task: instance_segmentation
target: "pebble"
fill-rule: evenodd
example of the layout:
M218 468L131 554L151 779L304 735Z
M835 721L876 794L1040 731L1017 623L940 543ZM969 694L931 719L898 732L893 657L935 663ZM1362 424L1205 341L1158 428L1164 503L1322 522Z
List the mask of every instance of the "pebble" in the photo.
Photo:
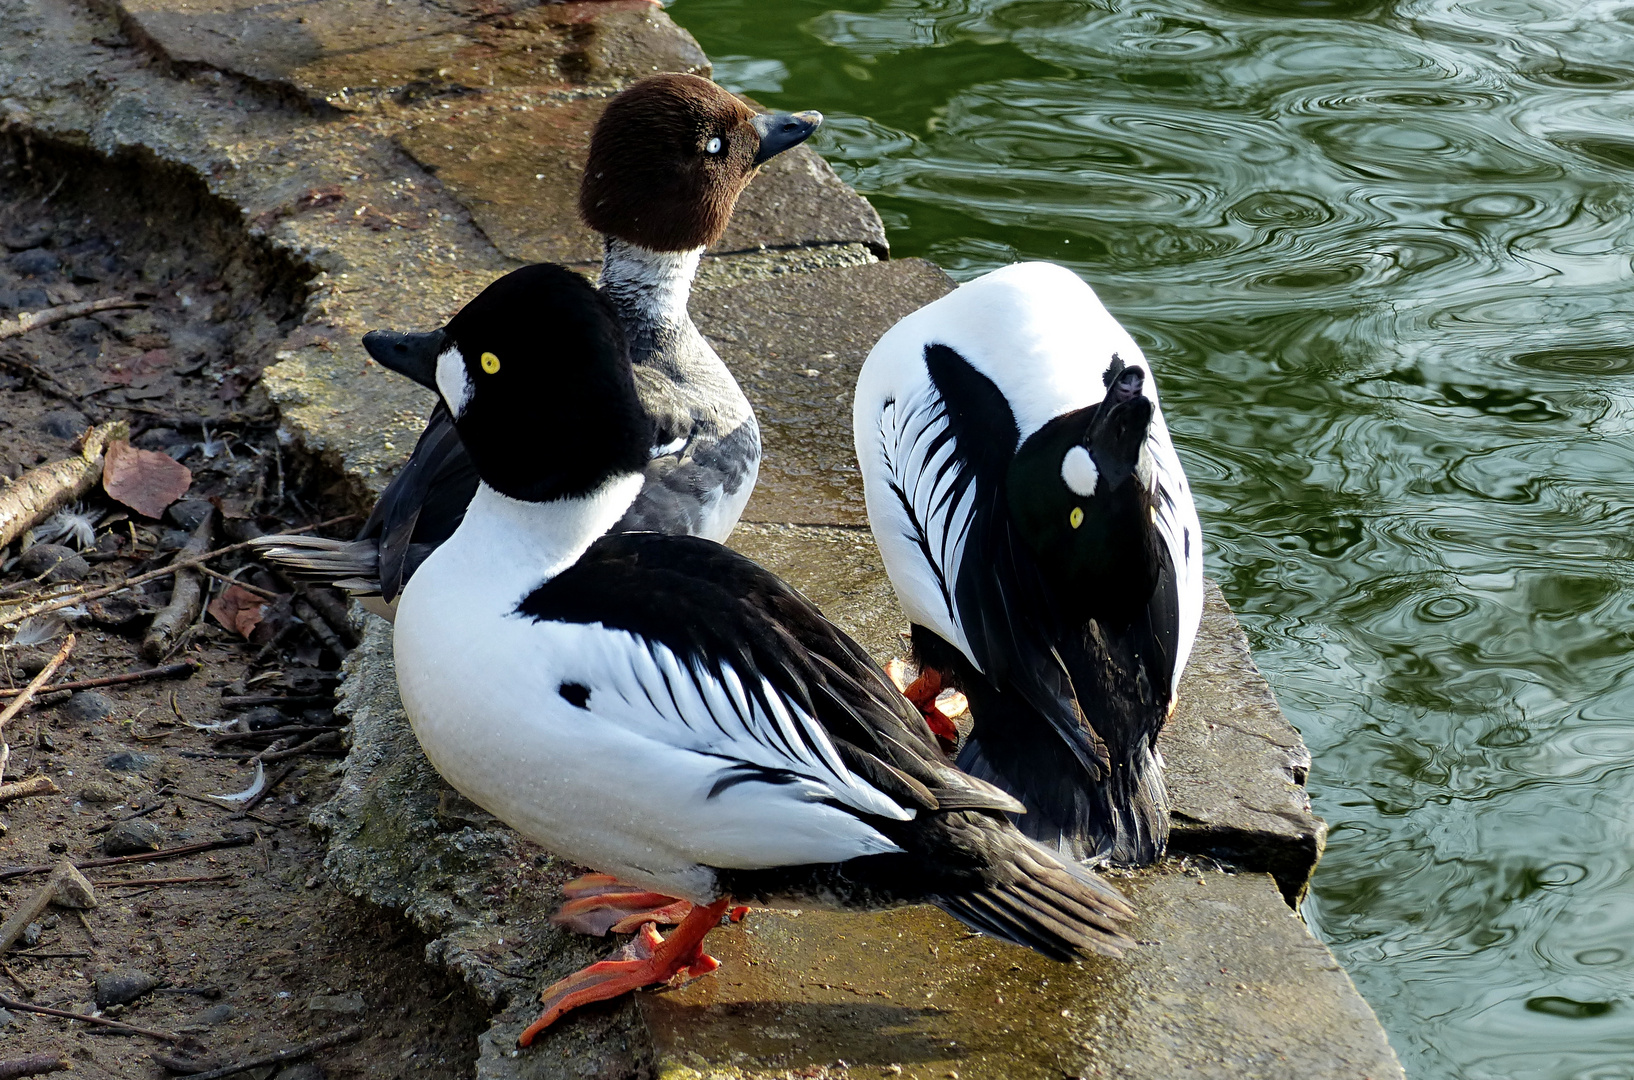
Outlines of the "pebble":
M42 925L36 921L26 925L20 939L21 943L25 948L32 947L38 944L44 931Z
M0 1030L3 1030L13 1024L16 1018L13 1014L3 1009L0 1009Z
M148 973L134 969L124 969L97 975L95 982L95 1001L99 1008L128 1004L158 987L162 981Z
M287 1067L278 1074L280 1080L326 1080L326 1075L321 1066L314 1062L308 1061L296 1063Z
M92 781L81 787L79 791L79 798L85 802L100 803L114 803L122 801L126 796L126 792L116 785L100 781Z
M113 856L143 853L160 849L164 845L165 831L158 825L144 818L116 823L103 839L102 848L106 855Z
M49 434L61 439L69 440L78 438L85 430L91 426L86 416L74 409L61 409L46 413L41 420L41 427Z
M259 706L248 710L240 715L240 720L247 726L250 731L256 731L283 726L290 722L281 710L273 706Z
M354 993L331 995L313 995L309 1002L308 1009L313 1012L328 1012L347 1015L360 1015L367 1009L362 994Z
M165 512L165 517L175 525L187 531L189 535L201 524L205 516L213 510L212 504L203 499L184 499L172 504Z
M150 755L134 751L122 751L108 756L103 763L104 767L114 772L143 772L156 764L156 759Z
M222 1002L205 1009L190 1019L185 1026L200 1027L206 1027L215 1026L230 1021L236 1014L232 1006Z
M26 277L45 277L53 275L60 269L61 260L55 253L45 249L37 247L12 254L7 260L7 264L12 271Z
M114 711L115 703L105 695L92 691L80 691L74 693L61 707L61 713L64 717L80 723L89 724L102 720ZM117 769L115 765L108 762L107 767Z
M29 547L18 559L14 566L14 571L29 578L42 578L47 583L53 583L82 580L89 572L89 564L81 555L72 549L58 544L40 543Z
M15 252L38 247L50 239L53 231L53 224L43 218L12 223L0 233L0 243Z

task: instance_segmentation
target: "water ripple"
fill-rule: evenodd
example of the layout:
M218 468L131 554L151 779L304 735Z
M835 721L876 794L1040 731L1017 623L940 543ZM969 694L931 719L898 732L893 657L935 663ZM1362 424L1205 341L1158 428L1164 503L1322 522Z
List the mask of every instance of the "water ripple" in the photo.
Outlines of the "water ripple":
M881 208L897 253L928 255L962 278L1023 257L1059 260L1083 273L1151 355L1208 534L1208 568L1243 615L1261 664L1313 751L1312 798L1333 829L1306 914L1374 1005L1414 1080L1634 1080L1634 905L1634 670L1634 68L1634 9L1627 0L1029 0L786 0L778 21L757 17L749 0L678 0L674 14L724 61L721 77L780 107L821 107L828 116L818 148Z

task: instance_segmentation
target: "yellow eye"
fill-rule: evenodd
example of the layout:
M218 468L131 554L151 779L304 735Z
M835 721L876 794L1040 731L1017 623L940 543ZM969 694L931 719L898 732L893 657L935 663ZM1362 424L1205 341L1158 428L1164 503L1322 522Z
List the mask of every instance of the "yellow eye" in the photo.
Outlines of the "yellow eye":
M1072 528L1076 529L1080 527L1084 519L1084 513L1081 507L1074 507L1069 515L1069 523Z
M500 369L500 362L498 357L492 352L485 352L481 354L480 361L481 366L484 372L491 375L497 373Z

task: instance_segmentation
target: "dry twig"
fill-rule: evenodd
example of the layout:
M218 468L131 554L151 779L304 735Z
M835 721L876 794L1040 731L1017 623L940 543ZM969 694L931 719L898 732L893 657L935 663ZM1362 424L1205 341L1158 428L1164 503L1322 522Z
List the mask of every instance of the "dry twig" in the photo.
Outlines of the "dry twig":
M305 1059L322 1050L357 1040L362 1037L364 1030L361 1025L353 1025L327 1036L283 1050L240 1061L217 1069L193 1074L190 1080L217 1080L251 1070L268 1066L277 1066Z
M12 320L0 320L0 340L22 335L41 327L103 311L127 308L146 307L146 302L117 297L61 305L32 313L22 313Z
M71 1068L71 1064L65 1056L55 1052L36 1053L25 1057L0 1061L0 1080L18 1080L22 1078L40 1075Z
M60 793L60 789L49 777L42 774L34 776L22 781L8 784L0 784L0 806L14 801L35 796L56 794Z
M178 1034L140 1027L95 1016L40 1006L16 1000L4 995L0 995L0 1007L12 1010L23 1011L69 1019L131 1032L171 1042L182 1042L185 1038Z
M102 474L104 452L108 441L128 438L129 430L126 422L120 421L92 428L83 438L79 455L50 463L27 472L0 491L0 546L6 545L69 502L82 496L94 486Z
M81 870L136 863L166 860L216 850L250 845L256 843L256 836L246 835L151 852L81 861L74 864L76 869ZM49 872L55 868L50 865L9 866L0 870L0 881L23 876Z
M95 906L97 902L93 886L66 858L55 866L48 881L32 896L19 907L0 929L0 954L9 949L23 933L29 923L34 922L53 902L76 910Z
M165 665L141 671L61 683L48 688L47 693L67 692L140 682L153 679L189 677L201 667L197 661L190 660ZM21 689L0 689L0 698L13 697L25 692Z
M156 663L169 653L180 635L200 614L203 592L200 574L193 567L176 572L171 598L164 608L155 616L142 640L140 652L150 662ZM208 550L215 516L214 508L207 510L189 541L174 557L177 562L201 559Z
M70 632L59 650L13 701L0 712L0 776L4 775L5 767L9 763L10 749L4 737L4 726L27 705L34 695L50 678L66 659L73 649L76 642L76 636Z

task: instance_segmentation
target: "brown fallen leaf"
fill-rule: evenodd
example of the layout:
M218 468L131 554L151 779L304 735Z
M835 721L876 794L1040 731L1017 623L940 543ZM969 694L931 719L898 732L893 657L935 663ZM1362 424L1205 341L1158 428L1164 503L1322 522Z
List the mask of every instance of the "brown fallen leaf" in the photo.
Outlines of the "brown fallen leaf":
M236 585L231 585L210 604L207 610L222 626L248 639L263 619L268 601Z
M164 453L133 448L128 441L114 441L108 446L102 484L110 497L149 518L159 518L165 509L188 491L193 477L190 470Z

